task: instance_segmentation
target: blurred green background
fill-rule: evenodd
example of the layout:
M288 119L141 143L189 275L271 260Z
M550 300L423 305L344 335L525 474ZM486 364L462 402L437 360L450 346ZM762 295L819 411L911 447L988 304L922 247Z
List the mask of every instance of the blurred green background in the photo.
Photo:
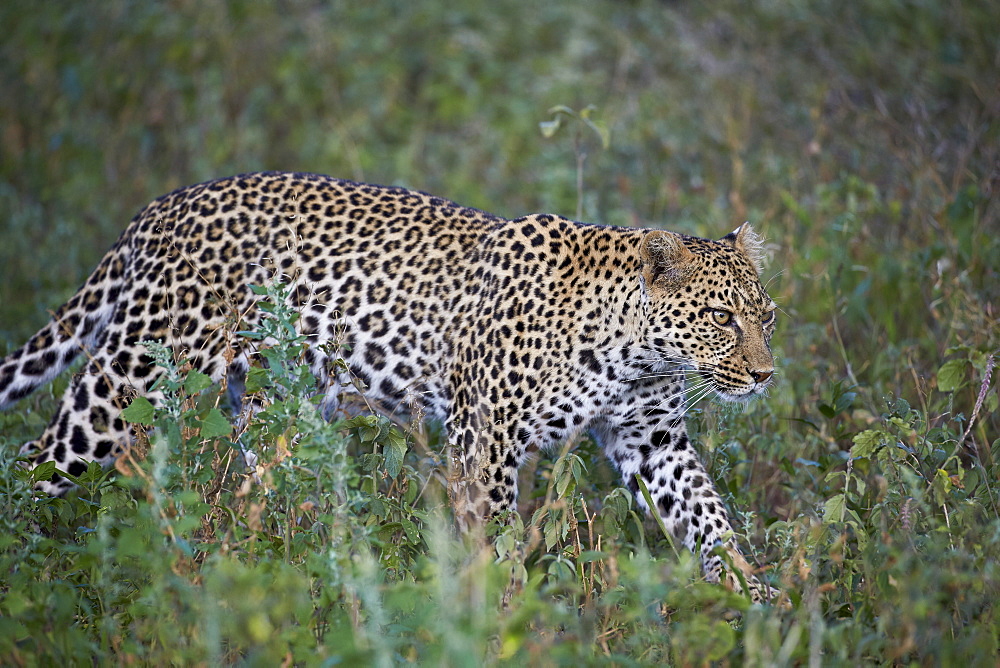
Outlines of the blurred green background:
M766 236L770 260L764 278L782 311L775 339L779 375L771 397L738 418L709 410L700 439L737 506L759 511L746 519L750 531L807 517L844 520L846 507L868 530L913 531L906 493L897 499L894 519L873 513L881 471L875 462L859 464L871 488L844 487L837 479L860 432L880 428L886 443L924 444L935 457L923 474L929 490L939 469L945 480L925 526L952 528L949 503L982 509L967 515L979 537L996 532L1000 436L996 376L988 373L1000 343L1000 14L993 1L886 0L782 2L513 2L175 2L7 2L0 12L0 352L22 344L72 294L140 206L176 187L254 169L312 171L351 179L412 187L506 216L546 211L598 223L659 227L718 238L748 219ZM42 393L19 405L19 420L2 423L11 441L33 436L52 409L51 394ZM551 138L540 130L558 104L578 111L593 106L589 119L610 134L607 148L593 128L567 118ZM981 614L942 606L928 633L960 629ZM995 595L996 573L985 577L976 565L949 583L986 582L982 602ZM913 593L875 614L880 624L921 596ZM982 559L982 543L973 538L962 548ZM928 587L947 577L936 571L921 576ZM909 656L904 631L893 656Z

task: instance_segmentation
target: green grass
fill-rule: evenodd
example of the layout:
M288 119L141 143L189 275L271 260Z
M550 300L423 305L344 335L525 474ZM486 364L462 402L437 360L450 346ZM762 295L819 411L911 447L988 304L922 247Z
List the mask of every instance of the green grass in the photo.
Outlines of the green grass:
M225 663L628 664L993 664L1000 641L1000 415L994 362L1000 354L1000 140L996 13L989 2L736 3L550 2L537 9L505 0L491 3L381 3L370 6L256 3L6 3L0 11L0 350L17 348L76 289L138 208L174 187L246 170L291 169L414 187L507 216L544 211L605 223L655 226L717 238L749 219L768 239L770 291L783 310L775 340L779 374L771 396L744 411L704 402L694 417L695 435L751 556L791 598L791 609L757 608L701 580L693 557L673 554L589 441L570 453L545 454L522 477L521 520L495 538L495 547L454 536L443 491L440 434L374 418L327 426L309 412L308 380L295 375L295 341L281 348L290 378L262 377L259 392L268 408L244 435L262 452L262 483L245 487L230 462L234 435L212 410L215 390L193 376L170 411L132 415L162 433L130 474L89 472L78 497L36 500L13 463L19 444L41 433L66 378L0 415L0 663L15 665L58 663ZM570 121L546 138L540 126L558 105L590 113L611 139ZM499 602L512 575L523 583L505 608Z

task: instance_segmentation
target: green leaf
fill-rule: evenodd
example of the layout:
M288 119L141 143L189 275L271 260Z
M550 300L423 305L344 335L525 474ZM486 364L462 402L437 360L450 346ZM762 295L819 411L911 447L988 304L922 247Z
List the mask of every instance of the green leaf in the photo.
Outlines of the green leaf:
M551 550L553 546L557 543L559 536L559 526L556 520L550 518L543 529L543 533L547 550Z
M680 663L687 665L697 663L702 663L706 664L724 659L736 645L736 634L727 622L720 620L711 620L705 617L694 617L685 627L687 644L682 646L682 651L689 653L682 653ZM692 657L698 657L697 661Z
M406 437L399 430L392 426L386 436L386 442L398 448L402 448L404 454L406 450Z
M514 535L508 532L497 537L494 542L495 549L498 557L502 559L513 553L516 546L516 541Z
M56 462L50 460L40 464L31 471L32 478L37 481L40 480L48 480L55 474L56 466Z
M953 487L952 480L947 471L943 469L937 469L932 485L936 505L944 505Z
M421 491L420 485L411 482L406 486L403 498L404 503L408 505L412 505L417 497L419 492Z
M844 494L838 494L827 500L824 506L824 522L839 522L843 521L844 516L846 509L846 499Z
M187 375L184 382L184 391L189 394L194 394L203 390L211 386L213 382L209 376L197 370L190 370Z
M211 408L205 418L201 419L201 429L200 434L202 438L215 438L227 436L232 432L232 425L217 408Z
M392 478L396 478L400 473L406 451L405 440L401 445L398 441L389 439L386 443L383 449L386 471Z
M938 371L937 378L938 389L943 392L952 392L960 388L964 383L966 375L966 371L967 361L963 359L951 360L942 365Z
M408 539L411 543L415 544L419 541L420 535L417 525L408 518L402 517L400 521L401 526Z
M245 385L245 393L252 394L258 392L268 385L268 370L261 367L253 367L248 370Z
M573 480L571 475L564 471L558 478L556 482L556 493L559 498L564 498Z
M153 425L154 409L151 403L144 397L137 397L129 406L122 411L121 418L127 422L146 425Z
M604 528L607 533L612 530L621 531L628 517L630 506L630 498L627 491L623 488L618 488L604 498L603 507L600 513L602 520L605 524Z
M544 121L539 123L539 127L544 137L549 138L553 137L560 127L561 122L558 116L556 119L549 121Z
M558 581L561 580L571 580L575 575L574 571L570 563L562 559L552 561L547 568L547 572L549 576Z
M17 591L12 590L5 593L4 608L5 612L15 617L29 608L28 598Z
M885 433L873 430L865 430L854 436L851 452L851 457L870 457L884 442Z
M368 507L373 515L380 519L385 519L388 515L390 508L383 499L377 496L374 496L368 500ZM374 495L374 488L372 492Z
M367 453L360 458L362 470L367 471L373 471L379 466L383 458L380 458L377 454L371 453Z
M610 132L603 121L593 121L584 117L584 122L597 134L600 139L602 148L606 150L610 145Z
M865 524L855 510L848 509L846 514L852 518L848 523L853 528L860 547L863 549L871 541Z
M576 489L577 483L582 477L582 462L576 453L570 453L556 461L553 471L553 477L555 480L557 497L565 498L567 493L571 493Z
M587 550L582 552L578 559L578 563L587 563L601 560L607 557L608 553L600 551Z
M845 392L836 398L834 409L837 414L842 413L851 407L856 396L856 392Z
M563 114L568 115L574 117L577 115L575 111L569 107L565 105L558 105L551 107L547 112L554 115Z

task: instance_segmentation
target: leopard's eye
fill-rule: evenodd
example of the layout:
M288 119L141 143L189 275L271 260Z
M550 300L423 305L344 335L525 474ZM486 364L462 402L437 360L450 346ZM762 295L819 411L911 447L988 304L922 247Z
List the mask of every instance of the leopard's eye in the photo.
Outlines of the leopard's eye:
M772 309L772 310L765 313L762 319L762 324L766 326L774 322L775 318L776 311Z
M730 312L722 310L714 310L712 313L712 317L715 323L721 326L725 326L729 324L732 320L732 315Z

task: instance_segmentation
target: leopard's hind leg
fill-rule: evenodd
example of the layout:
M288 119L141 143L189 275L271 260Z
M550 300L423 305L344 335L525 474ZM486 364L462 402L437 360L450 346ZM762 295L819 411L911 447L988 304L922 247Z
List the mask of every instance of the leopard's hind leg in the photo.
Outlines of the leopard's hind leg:
M97 355L91 359L83 370L74 376L60 402L57 412L39 439L33 443L35 451L30 457L33 465L54 460L58 469L75 476L85 472L88 462L95 461L103 465L109 465L130 443L130 431L119 415L128 402L128 395L134 392L133 385L121 374L111 370L109 356ZM39 483L38 488L51 495L60 495L72 486L69 480L55 473L50 479Z
M233 357L225 354L230 344L219 328L219 322L210 320L183 327L173 318L155 317L151 314L132 311L133 305L121 304L90 352L84 369L74 376L61 399L57 412L39 439L34 442L35 452L30 456L33 466L53 460L58 469L72 475L80 475L91 460L107 466L131 444L133 428L121 419L121 412L137 396L142 395L156 405L162 400L162 393L152 386L165 370L153 363L144 344L149 341L161 341L171 349L177 362L186 360L216 382L223 382ZM57 475L37 486L49 494L62 494L73 485L63 477ZM145 307L161 314L169 297L162 295L152 295ZM131 310L125 315L118 312L127 308Z

